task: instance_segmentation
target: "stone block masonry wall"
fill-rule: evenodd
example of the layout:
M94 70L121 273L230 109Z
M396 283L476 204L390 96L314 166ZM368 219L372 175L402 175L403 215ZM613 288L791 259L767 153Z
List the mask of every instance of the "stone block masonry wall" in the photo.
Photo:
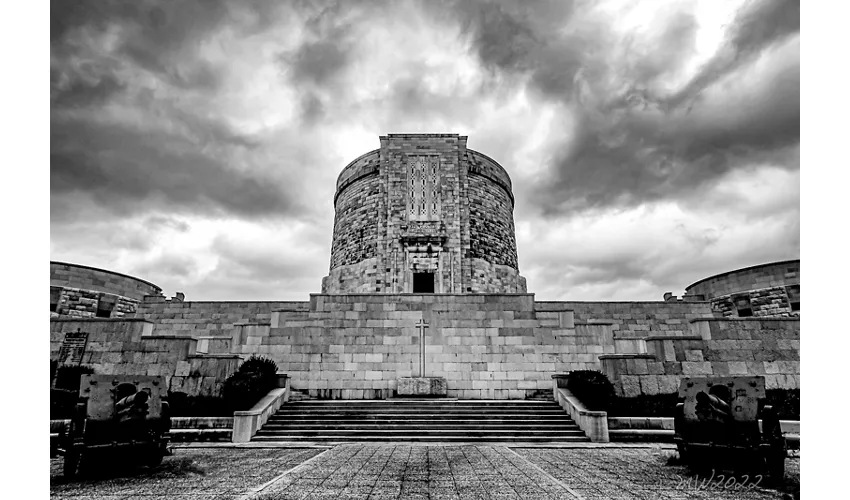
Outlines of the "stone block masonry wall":
M484 259L469 259L471 274L471 293L497 293L501 292L514 293L527 293L525 277L521 276L515 268L509 266L496 264L491 264Z
M677 337L651 336L646 339L647 354L641 355L606 355L600 357L603 370L612 382L618 394L629 397L645 394L671 393L678 390L679 381L684 377L707 376L760 375L765 376L767 389L777 388L794 389L800 388L799 319L748 319L711 319L693 320L691 324L694 335Z
M790 317L799 315L799 311L792 310L787 291L785 286L749 291L744 293L713 298L711 302L713 309L720 315L724 317L739 317L739 312L735 302L735 298L744 295L748 296L750 308L753 317Z
M612 331L608 325L574 324L570 315L558 313L536 314L532 295L435 295L404 294L400 295L313 295L309 312L279 312L268 328L257 328L245 335L241 352L244 357L256 354L272 358L292 378L291 387L319 396L349 399L390 398L398 378L419 375L419 330L415 325L420 319L429 324L426 334L426 376L446 377L449 397L476 399L522 399L537 391L551 388L551 374L570 370L599 368L598 355L614 352Z
M110 271L84 266L59 262L50 262L50 285L55 286L109 293L138 301L147 295L161 295L161 290L158 286L140 279Z
M152 323L136 319L89 319L51 319L50 346L51 359L58 359L61 345L66 333L77 331L89 334L81 364L93 367L96 374L113 375L145 375L164 376L170 390L184 392L190 395L218 395L225 378L237 369L240 359L237 355L228 354L207 356L195 354L197 340L189 337L166 337L151 335L155 327Z
M503 265L518 269L513 216L513 203L507 192L495 185L491 179L470 172L468 176L468 183L470 247L466 257L471 258L480 258L492 264Z
M322 279L322 293L374 293L383 290L385 274L383 270L379 270L380 258L369 258L354 264L338 266L330 271L329 275Z
M80 318L97 318L98 306L101 300L106 300L112 304L112 308L108 317L117 318L135 313L139 301L130 298L97 291L63 287L52 287L51 293L56 293L57 297L56 310L50 311L57 315Z
M157 335L204 336L212 336L231 337L239 333L241 323L268 323L274 310L285 309L297 311L308 309L309 302L192 302L168 301L162 298L150 297L141 303L133 317L146 320L155 324L153 333Z
M604 322L611 323L615 339L644 338L653 335L683 336L691 334L689 322L695 319L715 317L709 302L584 302L566 301L568 302L536 302L537 311L573 311L576 322Z
M331 253L331 269L344 265L356 264L366 259L376 257L379 242L378 227L378 215L383 204L382 194L377 168L371 174L356 179L339 193L335 203L336 211Z

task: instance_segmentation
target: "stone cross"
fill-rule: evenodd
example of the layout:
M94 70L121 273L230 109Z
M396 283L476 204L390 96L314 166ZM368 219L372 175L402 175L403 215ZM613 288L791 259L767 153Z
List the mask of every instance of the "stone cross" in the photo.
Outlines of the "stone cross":
M419 319L415 326L419 327L420 345L420 377L425 377L425 329L429 327L429 324L423 321L423 319Z

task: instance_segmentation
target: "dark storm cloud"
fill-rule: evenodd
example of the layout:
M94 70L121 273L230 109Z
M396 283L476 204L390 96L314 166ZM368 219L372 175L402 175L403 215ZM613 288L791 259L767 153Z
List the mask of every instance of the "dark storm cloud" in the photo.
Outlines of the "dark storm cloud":
M271 0L240 2L228 2L221 0L144 1L130 2L103 0L77 0L73 1L51 0L51 49L54 54L63 55L74 54L80 42L75 36L79 31L104 35L108 29L117 29L118 38L114 56L123 57L145 69L157 74L176 88L213 91L219 88L226 69L200 57L200 46L222 27L230 27L247 36L268 28L276 17L278 6Z
M151 279L156 283L162 283L157 277L167 277L168 280L172 281L176 278L187 279L197 272L198 266L194 259L190 256L186 255L167 253L148 260L138 264L133 267L131 274L137 276L144 276Z
M587 2L451 2L452 12L457 13L473 50L482 64L498 77L524 81L544 99L559 104L570 115L550 137L555 143L548 165L549 174L527 190L536 194L531 200L549 214L606 206L632 206L647 201L683 196L737 168L745 168L765 152L785 151L799 143L799 48L796 60L784 61L774 52L799 31L799 3L767 0L744 5L728 29L721 50L678 92L666 96L659 85L660 78L678 72L683 61L692 54L696 22L687 4L659 14L665 20L657 36L639 45L632 36L616 34L610 26L613 19L600 17ZM722 99L696 98L717 84L738 77ZM779 161L788 168L799 168L794 156ZM762 62L761 74L741 75ZM446 13L434 14L449 23Z
M51 14L51 212L54 222L67 221L70 214L94 210L86 200L113 214L166 209L194 213L232 214L241 217L274 216L298 211L294 188L287 190L276 174L250 158L263 158L264 139L236 131L219 113L211 94L222 86L224 69L202 57L201 46L225 29L247 37L269 27L279 8L271 1L230 3L217 1L145 2L54 2ZM207 95L206 100L193 100L195 95Z
M773 44L798 33L800 29L800 0L761 0L748 3L744 5L728 29L726 38L718 53L707 62L683 89L664 100L666 105L675 107L696 96L705 89L742 65L747 63Z
M297 204L284 187L263 175L238 171L228 165L227 158L208 153L194 141L179 135L156 130L135 130L113 124L101 124L56 119L51 125L51 204L69 196L84 192L99 205L118 214L141 210L175 210L196 213L225 212L244 217L252 217L297 211Z
M304 124L311 125L316 123L324 117L328 102L338 98L346 83L343 78L354 56L357 40L353 27L364 20L371 8L371 2L358 2L328 1L330 2L296 3L296 10L303 18L304 36L296 48L278 54L278 62L285 77L298 91L301 119Z

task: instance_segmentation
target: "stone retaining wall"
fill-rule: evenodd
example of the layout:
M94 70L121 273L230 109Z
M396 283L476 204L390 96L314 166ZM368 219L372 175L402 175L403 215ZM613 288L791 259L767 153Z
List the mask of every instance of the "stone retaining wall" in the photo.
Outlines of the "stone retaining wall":
M694 335L677 337L653 336L645 338L647 354L620 354L600 356L603 371L612 382L618 395L629 397L676 392L682 377L699 376L764 375L767 389L779 388L795 389L800 387L800 322L795 319L701 319L692 321Z

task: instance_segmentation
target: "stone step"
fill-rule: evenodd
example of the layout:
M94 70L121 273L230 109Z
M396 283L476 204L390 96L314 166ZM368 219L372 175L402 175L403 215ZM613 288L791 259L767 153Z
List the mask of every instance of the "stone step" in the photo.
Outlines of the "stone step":
M384 429L436 429L440 430L447 429L505 429L510 430L514 429L521 430L525 429L536 430L552 429L557 430L574 430L579 429L577 425L565 422L559 423L544 423L534 422L524 425L516 423L504 423L494 424L479 422L437 422L424 425L416 422L390 421L392 422L359 422L355 423L349 422L323 422L266 424L262 429L267 431L310 429L361 429L365 430Z
M325 414L279 413L268 418L269 423L276 422L292 422L300 420L313 420L317 421L338 420L344 420L352 422L358 422L376 420L442 421L460 422L472 420L491 422L516 422L533 420L555 422L570 420L563 413L559 415L521 414L487 415L455 415L444 413L412 413L408 414L390 413L373 413L361 415L337 414Z
M360 442L364 441L373 442L439 442L462 443L501 442L538 443L590 442L588 438L582 434L581 436L557 436L538 434L531 436L442 436L424 435L409 433L408 434L386 435L379 434L355 436L333 436L327 435L305 436L291 436L257 435L251 441L258 442L276 442L280 441L293 442Z
M488 411L493 410L515 409L523 411L556 410L563 410L558 404L539 404L529 403L521 405L482 405L455 403L360 403L342 404L301 401L301 402L286 403L283 407L298 410L319 410L327 408L358 409L364 409L368 410L384 408L403 409L424 409L431 408Z
M404 399L400 400L348 401L306 401L285 404L254 437L254 441L442 441L457 442L478 441L497 442L503 441L520 442L588 441L587 437L559 405L551 401L456 400L436 399Z
M418 425L426 425L430 423L447 424L460 424L468 422L473 422L491 425L531 425L574 424L574 421L565 416L540 417L533 415L527 415L520 418L477 418L473 419L460 417L449 417L441 415L421 415L395 416L391 415L383 416L370 415L364 418L356 418L343 416L322 418L316 418L312 416L294 415L288 418L273 416L268 420L267 425L310 424L316 424L326 422L356 424L361 423L373 425L380 423L409 422Z
M328 429L322 428L290 430L268 430L264 428L257 432L257 436L294 436L324 435L331 436L361 436L384 435L390 436L395 435L416 434L436 436L533 436L537 435L558 436L585 436L581 430L550 430L540 431L536 429L423 429L415 429L414 433L412 429L382 429L378 430L349 428L343 429Z

